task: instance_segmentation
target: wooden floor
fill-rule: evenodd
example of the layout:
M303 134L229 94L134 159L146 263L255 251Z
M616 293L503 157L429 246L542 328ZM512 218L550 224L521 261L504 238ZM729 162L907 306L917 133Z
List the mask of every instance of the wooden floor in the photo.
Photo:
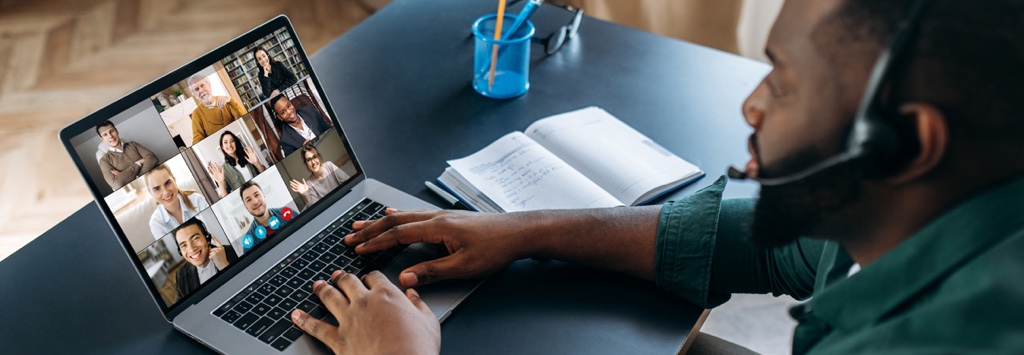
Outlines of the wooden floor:
M290 17L306 50L311 54L371 14L355 0L65 0L0 0L0 165L0 220L5 224L0 230L0 260L5 258L92 200L92 196L57 139L57 131L74 121L278 14L284 13Z

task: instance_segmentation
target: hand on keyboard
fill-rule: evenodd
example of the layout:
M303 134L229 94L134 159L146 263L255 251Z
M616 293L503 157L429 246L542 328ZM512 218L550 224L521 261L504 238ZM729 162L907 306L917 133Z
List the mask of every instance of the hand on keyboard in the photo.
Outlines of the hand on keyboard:
M313 283L313 291L338 322L338 327L315 318L300 310L292 311L292 321L307 333L323 342L337 354L437 354L440 350L440 325L433 314L414 289L408 289L404 294L381 273L377 271L370 272L360 280L358 276L338 270L331 275L332 284L321 280Z

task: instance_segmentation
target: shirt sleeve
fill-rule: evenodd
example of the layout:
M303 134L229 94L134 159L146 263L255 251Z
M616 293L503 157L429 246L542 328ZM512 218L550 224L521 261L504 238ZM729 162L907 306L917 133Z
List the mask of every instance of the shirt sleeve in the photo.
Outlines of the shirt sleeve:
M726 302L732 293L772 293L776 295L787 294L797 298L806 298L813 290L815 270L824 248L823 240L802 239L783 247L764 250L756 248L749 240L748 227L755 201L751 199L723 200L722 195L727 181L723 176L713 184L684 199L663 205L659 221L655 260L655 279L658 286L702 307L711 308Z

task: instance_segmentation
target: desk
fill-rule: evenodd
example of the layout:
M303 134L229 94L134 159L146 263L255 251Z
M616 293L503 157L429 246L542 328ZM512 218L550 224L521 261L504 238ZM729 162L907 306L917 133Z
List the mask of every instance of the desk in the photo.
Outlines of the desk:
M391 4L310 58L368 175L440 206L443 202L424 188L422 181L438 176L448 159L466 156L510 131L524 129L533 119L597 104L707 172L709 176L667 198L679 198L709 184L730 165L747 161L745 139L749 132L740 115L740 103L768 70L768 66L729 54L588 18L583 21L579 36L554 56L533 55L530 92L516 100L498 101L479 97L470 87L472 53L469 26L476 17L495 10L492 2L467 0L401 0ZM163 320L96 207L89 204L0 264L0 343L4 353L175 353L208 352L205 348L175 330ZM519 261L492 277L442 327L444 353L609 353L675 353L702 311L647 283L627 277L555 262L526 261ZM545 7L535 16L539 34L545 35L568 20L568 14ZM733 183L727 191L728 196L751 196L757 189L753 183Z

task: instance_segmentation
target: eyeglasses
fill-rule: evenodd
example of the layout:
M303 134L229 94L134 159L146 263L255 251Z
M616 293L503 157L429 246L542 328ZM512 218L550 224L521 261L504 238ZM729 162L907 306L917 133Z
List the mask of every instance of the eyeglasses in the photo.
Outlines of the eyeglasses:
M319 159L319 154L314 154L314 155L306 157L305 155L304 157L304 161L307 162L317 159Z
M576 7L553 0L546 0L545 3L558 7L566 11L574 13L572 20L568 24L561 27L546 37L542 39L535 36L531 39L534 43L538 43L545 47L545 54L552 55L562 48L565 43L577 36L578 29L583 18L584 9ZM510 7L523 0L511 0L507 6Z

